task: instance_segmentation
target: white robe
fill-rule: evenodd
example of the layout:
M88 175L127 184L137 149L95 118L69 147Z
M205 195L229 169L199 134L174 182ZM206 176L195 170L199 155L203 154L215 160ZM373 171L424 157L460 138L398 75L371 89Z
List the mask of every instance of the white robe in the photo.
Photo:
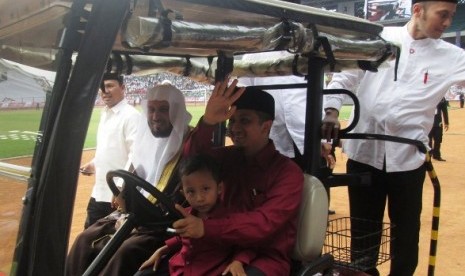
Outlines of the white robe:
M401 53L396 81L394 81L394 61L389 61L389 67L380 69L377 73L355 70L334 74L328 88L345 88L350 90L359 85L356 93L360 102L360 121L352 132L357 133L383 134L422 141L426 146L428 142L428 134L432 126L434 114L437 105L451 86L465 80L465 51L440 39L428 39L414 40L407 31L407 26L401 27L386 27L381 35L385 39L401 46ZM386 172L410 171L417 168L424 163L425 155L417 150L415 146L404 144L374 140L346 140L344 144L344 150L350 159L382 169L386 157ZM342 103L342 97L327 95L325 99L324 108L332 107L339 109Z

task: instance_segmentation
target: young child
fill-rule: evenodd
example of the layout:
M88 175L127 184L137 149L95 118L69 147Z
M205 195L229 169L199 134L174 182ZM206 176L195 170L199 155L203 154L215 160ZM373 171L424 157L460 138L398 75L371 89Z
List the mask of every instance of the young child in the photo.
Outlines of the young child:
M165 241L165 246L160 248L146 261L142 265L136 275L182 275L186 276L191 275L246 275L242 264L247 264L255 257L255 253L251 250L239 250L233 246L216 242L212 242L205 239L188 239L177 236ZM197 155L186 159L181 164L179 170L182 183L182 192L190 205L188 211L199 218L206 219L226 216L226 211L221 205L220 201L223 188L223 183L220 179L220 169L215 160L208 156L202 155ZM171 253L175 253L169 260L169 273L161 269L157 270L162 257Z

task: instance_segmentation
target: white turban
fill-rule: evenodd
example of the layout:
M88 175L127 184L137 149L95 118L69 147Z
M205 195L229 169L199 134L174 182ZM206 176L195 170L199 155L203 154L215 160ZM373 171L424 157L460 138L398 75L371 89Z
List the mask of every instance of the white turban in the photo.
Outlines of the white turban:
M183 141L189 129L189 123L192 117L190 113L187 112L184 97L181 91L169 84L161 84L149 89L146 100L142 101L142 105L145 116L141 116L143 119L139 125L134 146L133 164L137 174L148 182L154 185L158 183L166 164L180 151ZM161 138L154 137L148 125L147 118L147 102L153 100L169 102L169 115L170 121L173 127L169 137Z

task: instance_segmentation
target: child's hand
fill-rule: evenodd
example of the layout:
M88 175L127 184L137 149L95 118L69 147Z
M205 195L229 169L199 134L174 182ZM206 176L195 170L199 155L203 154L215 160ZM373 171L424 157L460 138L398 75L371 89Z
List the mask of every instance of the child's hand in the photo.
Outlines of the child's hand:
M153 267L153 271L157 271L156 270L159 264L160 260L163 255L165 255L168 250L168 248L166 245L156 250L153 255L140 266L139 270L143 270L150 267Z
M229 273L233 276L246 276L242 263L239 261L234 260L225 270L222 274L222 275L226 275Z
M173 224L173 228L176 229L176 233L180 236L186 238L199 238L203 237L205 232L204 227L203 220L193 215L188 213L183 207L176 203L175 207L185 218L177 220Z

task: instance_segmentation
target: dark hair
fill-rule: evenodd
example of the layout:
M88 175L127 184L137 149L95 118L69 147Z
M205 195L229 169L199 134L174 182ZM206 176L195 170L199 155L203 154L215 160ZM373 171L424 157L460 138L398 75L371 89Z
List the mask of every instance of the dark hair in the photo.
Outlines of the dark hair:
M218 183L221 181L220 176L220 167L217 161L210 156L204 155L194 155L183 159L180 165L178 173L180 177L189 175L195 172L202 171L210 172L214 180Z
M117 73L105 72L102 79L102 87L105 80L114 80L118 81L118 82L120 86L124 84L124 79L122 75Z

